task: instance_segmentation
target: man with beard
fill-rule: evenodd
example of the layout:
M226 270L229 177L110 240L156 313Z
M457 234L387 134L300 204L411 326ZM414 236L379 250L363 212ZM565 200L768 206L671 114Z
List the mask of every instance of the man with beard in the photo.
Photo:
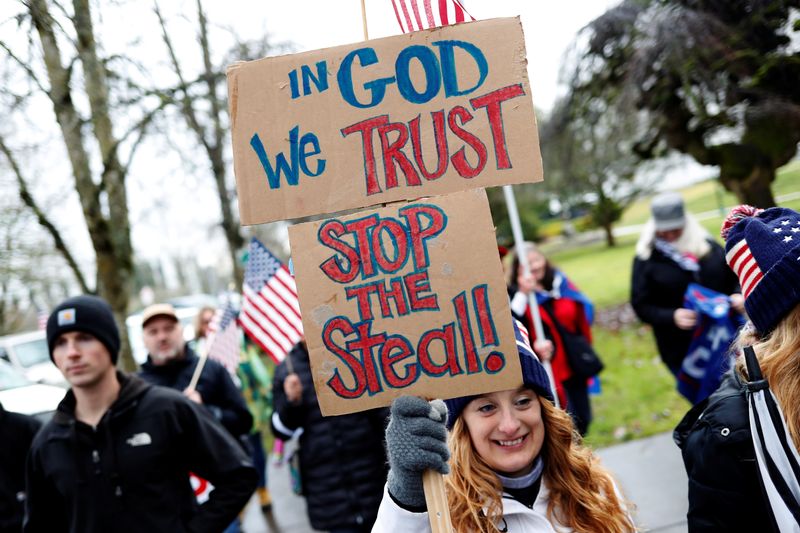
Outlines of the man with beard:
M178 390L195 403L202 405L237 439L249 433L253 422L252 417L241 394L223 365L211 359L207 359L195 387L189 388L191 380L200 359L184 340L182 328L172 304L154 304L144 310L142 323L144 344L148 351L148 360L141 366L140 377L150 383Z

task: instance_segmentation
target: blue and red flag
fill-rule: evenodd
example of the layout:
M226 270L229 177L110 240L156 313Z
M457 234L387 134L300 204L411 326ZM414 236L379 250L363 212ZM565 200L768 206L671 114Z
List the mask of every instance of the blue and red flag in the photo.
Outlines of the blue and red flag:
M698 321L692 340L677 377L677 390L693 404L701 402L717 389L725 372L729 369L732 357L729 352L731 342L744 321L740 314L731 309L729 297L695 283L688 285L684 298L684 307L697 311Z

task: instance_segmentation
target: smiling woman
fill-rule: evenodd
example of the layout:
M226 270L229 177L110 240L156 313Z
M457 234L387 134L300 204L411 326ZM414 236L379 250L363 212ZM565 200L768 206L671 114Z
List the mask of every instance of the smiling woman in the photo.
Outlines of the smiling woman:
M610 475L582 444L569 415L555 406L544 369L523 339L517 326L516 331L523 382L520 388L429 403L419 398L405 396L395 400L386 436L387 449L391 470L374 531L428 531L428 517L422 485L422 473L426 468L446 473L447 500L454 529L460 532L544 532L567 531L618 532L636 531L618 488ZM450 429L449 442L444 428Z

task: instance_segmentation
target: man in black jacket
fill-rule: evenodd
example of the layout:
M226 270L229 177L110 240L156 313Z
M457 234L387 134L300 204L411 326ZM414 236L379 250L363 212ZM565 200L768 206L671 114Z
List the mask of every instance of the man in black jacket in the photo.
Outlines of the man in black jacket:
M252 427L253 419L241 394L223 365L212 359L207 359L195 387L190 389L189 385L200 359L184 341L182 327L171 304L154 304L144 310L142 323L144 344L148 351L148 361L141 366L140 377L149 383L174 389L182 392L191 400L202 405L237 439L249 433Z
M0 435L2 439L0 446L0 533L17 533L21 530L24 513L25 487L25 459L29 450L34 437L42 424L37 418L18 413L6 411L0 403Z
M194 402L171 390L151 386L138 378L115 370L120 344L119 335L110 306L102 299L91 296L80 296L63 301L52 313L47 324L47 336L51 357L71 386L53 418L36 436L27 463L27 497L24 533L66 531L77 533L134 532L220 532L231 522L248 500L256 484L256 473L246 455L228 433ZM198 505L189 481L191 471L214 483L215 488L206 504Z

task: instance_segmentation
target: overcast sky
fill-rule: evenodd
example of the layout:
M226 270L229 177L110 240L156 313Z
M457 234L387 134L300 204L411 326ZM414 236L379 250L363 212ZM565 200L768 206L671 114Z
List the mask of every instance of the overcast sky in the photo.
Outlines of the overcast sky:
M163 139L153 138L137 155L128 184L134 246L140 257L153 259L166 254L197 257L202 264L224 264L228 259L221 233L209 234L209 228L219 216L218 200L205 161L197 161L195 171L187 169L186 163L164 146ZM230 34L219 29L233 30L241 39L252 39L266 33L272 36L274 42L291 42L297 52L363 41L361 0L204 0L203 4L212 25L212 44L219 57L231 44ZM461 0L477 20L520 15L525 35L530 83L534 103L540 110L549 111L563 89L558 82L563 55L581 28L619 0ZM106 53L138 57L157 85L169 84L169 77L158 78L167 61L151 2L140 0L99 1L96 31ZM187 70L199 66L196 32L196 0L169 0L158 2L164 12L180 58ZM52 212L53 217L62 221L84 264L91 264L93 255L85 227L76 215L79 208L76 195L58 201ZM376 38L401 34L390 0L366 0L369 38ZM29 172L45 176L39 181L51 195L55 181L60 189L70 179L66 161L30 162L43 167ZM5 41L11 40L9 32L24 43L24 37L9 17L23 9L18 2L0 1L0 20L6 21L0 30ZM42 124L54 124L51 105L43 100L28 120ZM53 138L59 135L51 129L49 136ZM185 138L183 145L193 141Z

